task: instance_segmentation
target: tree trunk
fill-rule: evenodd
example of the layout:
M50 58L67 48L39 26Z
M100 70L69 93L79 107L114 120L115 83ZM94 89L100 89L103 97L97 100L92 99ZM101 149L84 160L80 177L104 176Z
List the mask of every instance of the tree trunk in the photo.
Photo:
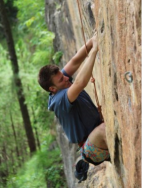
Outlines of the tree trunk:
M30 156L28 155L29 153L27 151L27 144L25 142L25 138L23 138L23 135L22 135L20 130L19 129L17 133L19 138L22 138L20 140L18 139L19 150L20 154L20 159L23 165L24 163L28 158Z
M37 127L33 128L35 129L36 138L38 149L39 147L39 151L41 148L40 147L40 143L38 134Z
M2 184L6 185L7 171L6 169L1 168L2 164L3 166L4 160L2 155L2 151L0 151L1 155L0 154L0 180L1 184Z
M2 21L2 23L4 28L7 41L7 43L9 51L11 61L12 65L14 79L14 83L15 83L17 89L16 90L20 107L23 119L25 129L27 137L30 150L30 151L32 154L35 150L36 152L36 147L35 140L32 128L28 111L27 106L25 102L25 97L23 93L23 89L21 80L19 76L19 68L17 60L16 51L15 53L14 43L10 26L9 22L7 18L6 11L4 5L4 1L2 0L0 0L0 13Z
M40 151L41 147L40 149L40 143L39 136L36 124L37 122L34 109L32 105L31 108L31 109L34 121L34 128L35 132L36 144ZM30 90L29 85L27 88L30 93Z
M16 170L17 166L15 166L15 162L16 162L14 159L13 153L15 153L13 151L15 150L11 149L10 151L11 165L11 171L10 175L11 173L15 174L16 172Z
M18 163L19 168L21 165L20 156L19 147L18 149L18 144L17 137L14 125L12 115L10 111L11 126L13 131L13 134L15 141L16 146L15 150L16 148L16 152Z
M4 177L8 177L9 173L8 162L8 157L6 148L6 144L4 141L3 145L2 152L3 161L5 165L5 174L6 176Z

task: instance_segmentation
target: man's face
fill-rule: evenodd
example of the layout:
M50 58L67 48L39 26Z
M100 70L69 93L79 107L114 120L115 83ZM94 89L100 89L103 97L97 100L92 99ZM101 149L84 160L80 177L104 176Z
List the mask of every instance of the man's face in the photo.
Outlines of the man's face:
M63 74L62 72L58 71L58 73L52 77L52 81L54 85L55 86L51 86L51 89L54 89L53 92L55 92L55 93L59 90L67 88L71 86L73 84L69 81L69 77L68 77L64 75ZM52 90L50 91L52 92Z

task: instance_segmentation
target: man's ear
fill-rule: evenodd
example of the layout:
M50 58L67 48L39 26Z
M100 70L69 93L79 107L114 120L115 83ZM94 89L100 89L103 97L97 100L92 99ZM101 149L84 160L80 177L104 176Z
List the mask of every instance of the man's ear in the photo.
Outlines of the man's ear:
M49 90L54 93L56 92L56 87L52 86L51 87L50 85Z

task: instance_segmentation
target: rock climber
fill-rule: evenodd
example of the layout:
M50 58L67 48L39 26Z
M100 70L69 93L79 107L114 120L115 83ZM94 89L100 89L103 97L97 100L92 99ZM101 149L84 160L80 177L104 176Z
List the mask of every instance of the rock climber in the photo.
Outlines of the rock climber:
M105 129L105 124L101 120L100 115L96 107L89 96L84 89L88 83L90 79L98 50L97 33L87 41L86 45L82 46L79 50L64 67L60 72L58 65L46 65L40 69L38 77L38 81L41 87L48 92L50 92L49 96L48 107L49 110L54 112L70 142L73 143L78 143L80 146L80 152L83 159L87 161L95 164L99 164L104 161L109 159L109 153L107 145ZM86 57L87 59L81 67L73 83L72 81L72 76L78 69L82 63L85 59ZM86 47L88 52L88 58L86 52Z

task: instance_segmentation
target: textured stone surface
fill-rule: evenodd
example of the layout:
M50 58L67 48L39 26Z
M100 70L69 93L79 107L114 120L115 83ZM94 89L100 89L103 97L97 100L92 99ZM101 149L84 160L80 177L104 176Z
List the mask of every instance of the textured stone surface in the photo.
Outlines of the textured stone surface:
M108 144L111 156L111 163L108 162L99 167L89 170L89 175L87 181L81 186L92 188L90 187L102 188L100 187L114 188L141 188L140 180L141 174L140 170L141 148L140 142L141 134L141 121L140 117L141 109L141 66L140 68L141 54L140 52L141 48L141 40L140 0L94 0L80 0L80 3L82 12L85 35L86 40L93 36L94 28L98 30L99 50L92 75L95 75L98 94L100 102L102 106L103 113L106 124L107 136ZM56 33L55 44L56 50L62 50L64 54L61 64L62 67L75 53L78 48L84 43L81 31L81 27L76 0L57 1L47 0L46 3L46 17L49 29ZM68 172L72 182L69 182L68 187L80 187L74 182L73 174L73 170L70 169L77 157L71 155L66 164L70 161L70 166L65 167ZM93 85L89 83L86 89L94 101ZM133 80L130 84L125 78L125 73L130 71L133 77ZM74 146L70 146L68 148L70 152ZM74 152L68 154L75 155L75 149ZM66 155L63 151L63 156Z
M69 13L68 7L66 1L61 1L55 0L57 1L51 0L47 0L45 6L46 4L46 21L49 29L55 33L54 48L59 51L59 50L63 51L64 55L60 64L60 67L63 67L70 58L75 54L77 50L73 31L71 19ZM74 176L75 167L74 166L75 162L77 158L77 154L76 152L77 146L69 143L60 125L57 122L57 128L58 142L60 146L64 165L64 169L67 181L68 187L69 188L75 188L76 186L76 180Z
M67 181L68 187L70 188L74 188L77 186L75 185L76 181L74 175L75 166L74 168L75 161L77 157L76 149L77 149L76 145L74 144L69 143L67 138L64 133L60 125L58 123L57 125L58 141L59 145L61 149L62 157L64 164L64 170Z

